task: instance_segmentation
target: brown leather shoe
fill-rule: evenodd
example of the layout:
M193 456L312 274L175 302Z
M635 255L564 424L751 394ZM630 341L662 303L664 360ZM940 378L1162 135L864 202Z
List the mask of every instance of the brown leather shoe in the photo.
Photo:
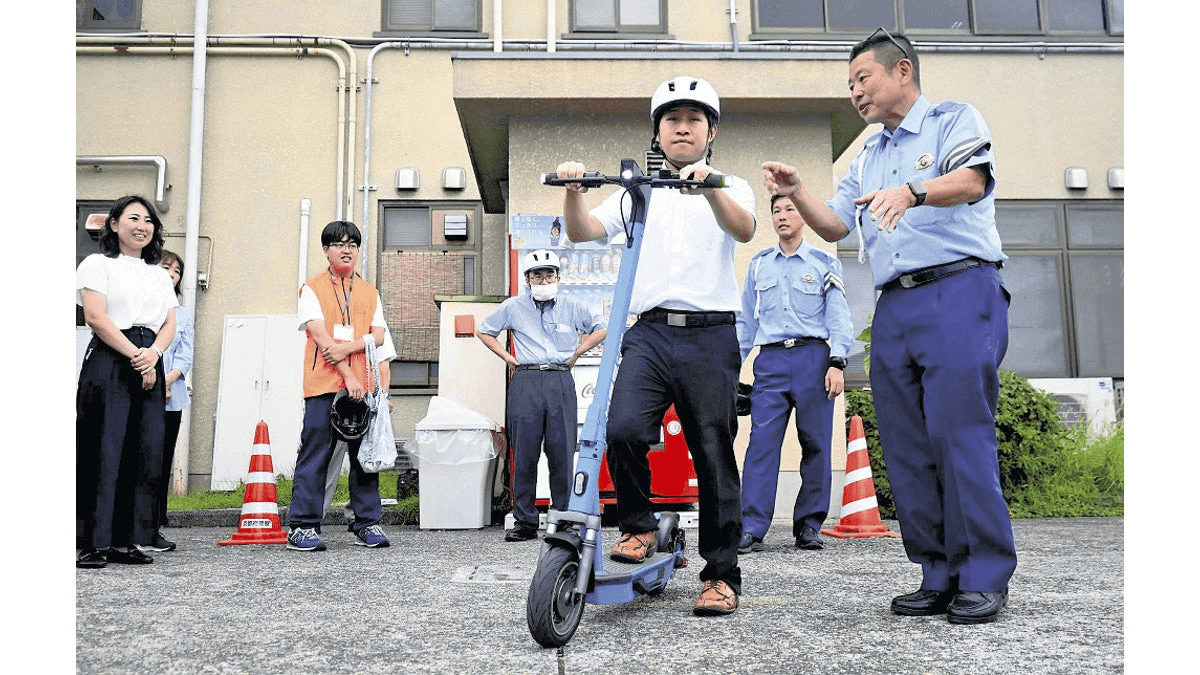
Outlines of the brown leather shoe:
M615 560L633 563L640 563L653 556L655 550L657 546L657 532L652 530L638 534L624 533L619 542L610 550L610 557Z
M693 613L698 616L708 616L725 615L733 613L738 608L738 596L724 580L708 580L703 583L702 592L693 609Z

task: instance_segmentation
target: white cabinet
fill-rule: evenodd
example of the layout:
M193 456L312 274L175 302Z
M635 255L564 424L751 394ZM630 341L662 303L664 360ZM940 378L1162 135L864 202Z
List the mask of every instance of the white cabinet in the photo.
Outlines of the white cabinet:
M212 490L233 490L246 478L254 448L255 432L259 420L267 422L274 473L289 476L293 475L303 418L303 355L306 342L305 333L297 329L297 315L226 315L224 322L213 453L211 484Z

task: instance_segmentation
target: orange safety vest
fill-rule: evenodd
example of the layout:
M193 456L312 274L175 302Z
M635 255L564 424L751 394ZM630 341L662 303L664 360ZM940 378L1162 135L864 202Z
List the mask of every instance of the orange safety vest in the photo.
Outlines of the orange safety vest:
M304 368L304 398L336 392L346 388L343 378L336 368L325 361L311 333L306 331L307 340ZM355 340L370 333L372 320L379 300L377 288L355 273L352 290L346 285L350 291L349 314ZM317 295L325 320L325 327L330 336L334 336L334 327L343 321L342 311L346 301L343 296L342 284L326 269L305 283ZM372 383L366 383L366 357L364 352L357 352L350 355L348 359L351 369L362 384L369 389L373 388Z

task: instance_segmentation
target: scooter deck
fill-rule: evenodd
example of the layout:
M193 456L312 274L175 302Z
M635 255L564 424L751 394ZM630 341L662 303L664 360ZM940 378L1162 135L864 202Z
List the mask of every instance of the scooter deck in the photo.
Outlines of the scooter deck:
M607 558L603 561L604 573L597 572L594 577L594 589L587 594L587 603L599 605L627 603L643 595L653 594L664 589L676 569L686 563L683 550L680 548L673 553L658 552L650 559L642 563L628 563Z

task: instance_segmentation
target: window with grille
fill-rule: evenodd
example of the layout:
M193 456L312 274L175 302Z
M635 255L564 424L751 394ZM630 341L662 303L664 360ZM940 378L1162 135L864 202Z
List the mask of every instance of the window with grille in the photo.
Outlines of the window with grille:
M394 32L481 32L481 0L384 0L383 11L383 30Z

